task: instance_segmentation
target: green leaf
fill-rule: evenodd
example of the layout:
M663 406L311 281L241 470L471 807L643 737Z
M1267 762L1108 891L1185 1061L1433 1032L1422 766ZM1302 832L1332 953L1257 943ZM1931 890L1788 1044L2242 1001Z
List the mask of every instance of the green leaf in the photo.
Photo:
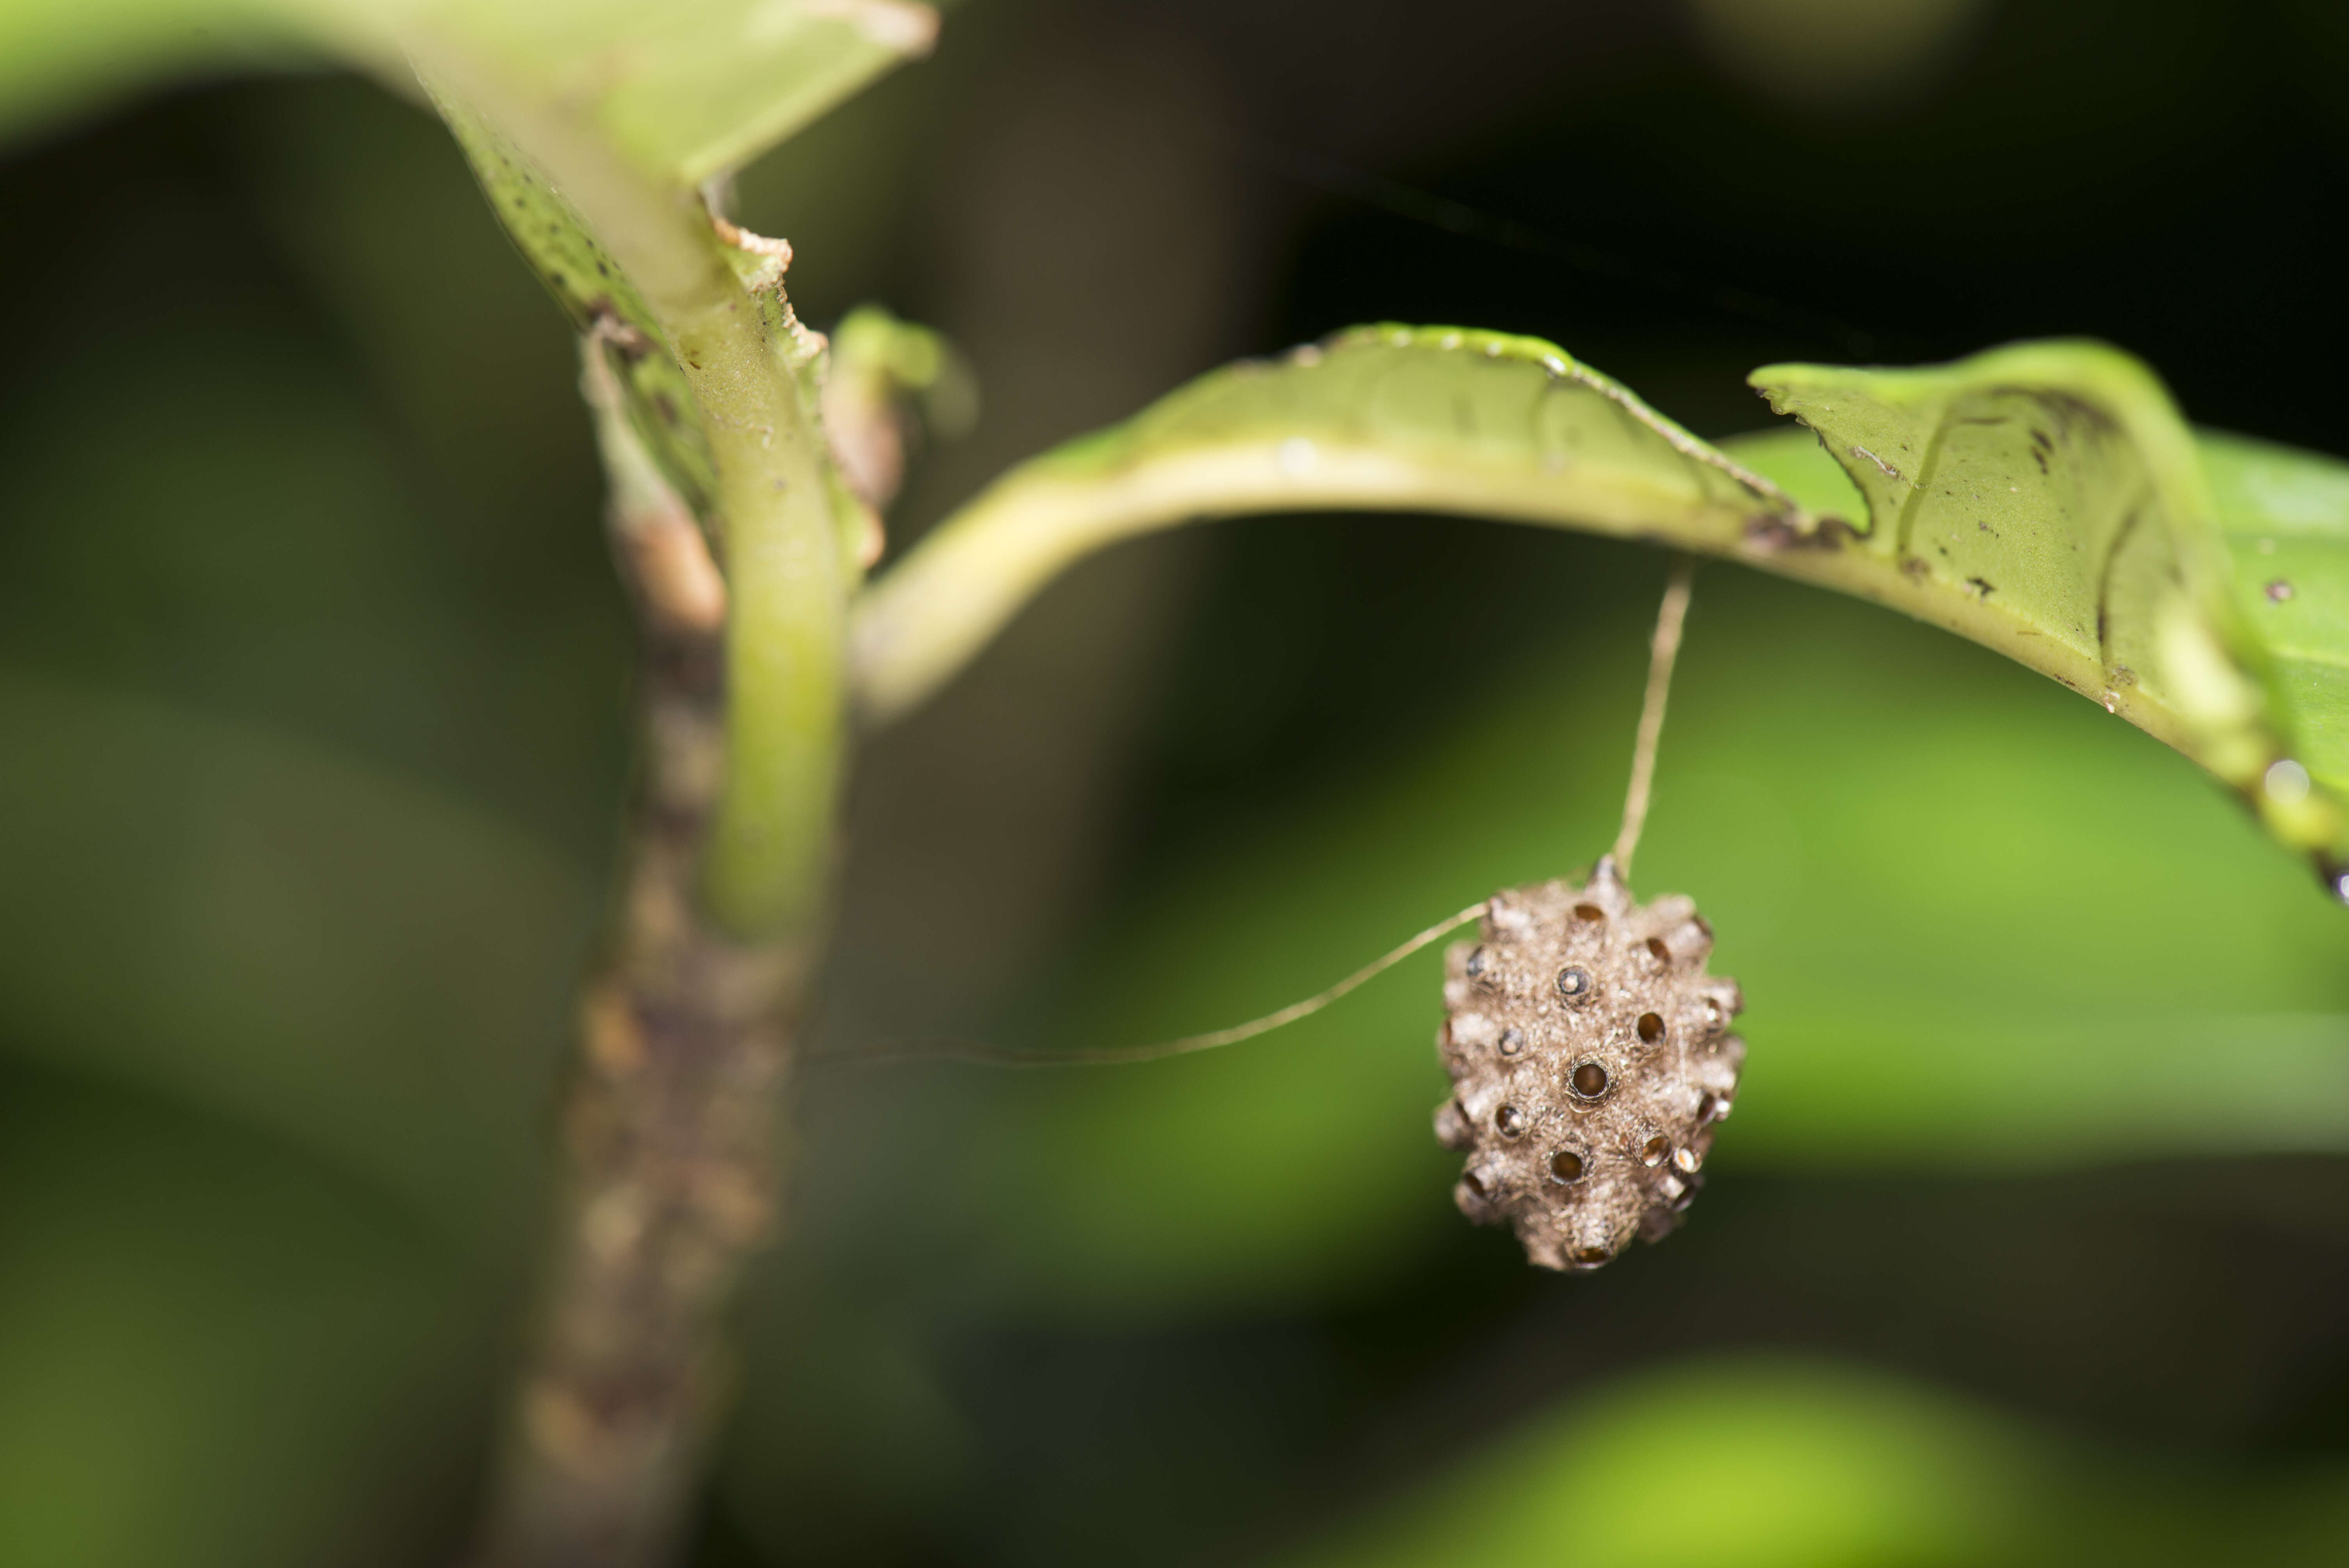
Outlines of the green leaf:
M1800 417L1861 491L1867 510L1851 528L1824 522L1807 537L1842 558L1805 575L1868 594L1889 570L1913 583L1903 607L1930 603L1942 621L2084 693L2185 751L2247 796L2280 840L2314 855L2330 881L2349 874L2349 827L2341 804L2349 772L2349 471L2315 459L2219 440L2233 515L2222 507L2200 449L2156 379L2139 362L2099 344L2048 343L1997 350L1945 366L1898 371L1767 366L1751 378L1777 411ZM2283 550L2277 508L2291 513L2292 553L2262 572L2250 552ZM2292 595L2261 614L2267 581Z
M1782 490L1652 410L1627 389L1544 341L1485 332L1385 325L1358 329L1273 363L1247 362L1210 374L1116 428L1076 441L1016 468L941 527L863 597L855 626L858 690L868 713L884 721L912 707L954 674L1043 583L1082 555L1123 539L1195 518L1312 509L1432 511L1557 523L1633 536L1668 537L1689 547L1730 552L1750 531L1792 529L1801 512Z
M445 97L437 105L476 174L498 220L577 332L598 336L602 355L624 392L630 423L665 478L699 515L709 515L718 481L701 411L688 377L659 315L548 172L490 120L463 101ZM688 219L674 242L687 253L702 243L708 224ZM664 228L658 203L648 203Z
M1816 425L1837 461L1792 431L1711 447L1653 412L1627 390L1543 341L1455 329L1384 325L1355 330L1275 364L1247 364L1210 375L1123 425L1016 468L929 538L863 596L855 631L859 693L869 714L886 720L935 689L1050 576L1084 553L1117 540L1195 518L1313 508L1422 511L1497 517L1635 537L1732 558L1886 604L1985 644L2075 688L2186 752L2245 795L2279 839L2314 858L2331 882L2349 875L2349 471L2325 459L2211 437L2209 462L2144 366L2091 343L2033 344L1917 372L1775 366L1755 376L1778 406ZM2268 601L2269 581L2291 582L2289 599Z
M364 4L334 0L8 0L0 5L0 140L23 136L51 123L96 110L151 85L183 76L295 67L314 63L322 55L351 60L390 74L399 68L399 50L380 26L381 16Z
M545 111L560 107L644 176L664 185L694 185L740 165L802 128L905 59L926 53L936 35L937 9L916 0L669 0L657 7L623 0L15 0L0 7L0 133L23 130L182 73L295 66L325 55L364 67L402 89L411 86L405 55L496 79L512 98Z
M2349 794L2349 463L2238 436L2207 432L2200 436L2199 451L2216 500L2218 522L2233 565L2233 588L2243 623L2264 654L2281 727L2310 774L2338 797Z
M494 71L509 92L545 108L562 105L648 179L691 186L734 168L789 136L906 58L927 54L937 34L937 10L916 0L697 0L648 6L636 0L444 0L419 7L416 23L465 48L481 69Z

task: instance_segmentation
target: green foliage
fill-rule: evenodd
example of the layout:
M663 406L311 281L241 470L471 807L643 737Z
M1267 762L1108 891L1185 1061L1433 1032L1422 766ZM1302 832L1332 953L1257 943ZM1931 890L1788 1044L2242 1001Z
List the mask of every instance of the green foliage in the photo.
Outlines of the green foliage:
M180 76L307 65L324 55L372 60L388 70L396 67L397 51L372 24L369 6L353 0L0 0L0 135L17 138L54 121L87 113L145 87Z
M171 75L337 57L372 68L397 87L407 87L406 56L492 84L512 102L574 116L646 179L664 186L691 186L727 171L794 132L908 57L926 53L936 35L936 8L919 0L860 0L825 5L790 0L698 0L651 8L626 0L9 0L0 6L0 129L20 130Z
M417 27L409 43L444 116L480 178L492 211L579 333L594 335L626 393L632 425L671 484L717 530L719 476L697 374L775 380L807 403L822 361L817 342L801 329L781 292L787 252L721 240L694 188L784 137L908 53L926 52L936 13L916 0L864 0L844 7L721 1L665 12L658 25L635 5L456 6ZM742 301L754 305L764 350L720 368L714 344L683 345L686 319Z
M445 100L439 106L480 179L493 211L577 333L598 335L600 352L625 391L630 423L666 479L698 514L707 515L713 502L718 479L697 399L660 317L549 175L505 135L461 103Z
M922 0L856 0L836 5L793 0L703 0L649 7L632 0L411 0L412 22L427 55L442 39L465 51L508 92L542 108L561 105L649 181L687 187L725 173L796 131L907 57L927 53L938 29L936 8Z
M1212 373L1113 428L1077 440L1015 469L936 531L866 593L855 624L859 697L884 719L918 702L961 665L1041 585L1075 559L1118 540L1193 518L1323 508L1431 511L1547 522L1626 535L1669 538L1690 548L1733 551L1750 527L1795 517L1790 499L1551 344L1494 333L1389 325L1358 329L1272 364L1247 363Z
M1307 507L1453 511L1671 542L1891 605L1999 649L2181 748L2249 798L2282 841L2313 855L2329 882L2349 872L2349 825L2341 805L2349 655L2332 581L2349 540L2340 464L2272 448L2249 470L2230 446L2222 511L2197 445L2149 370L2119 352L2087 343L2025 346L1928 370L1892 372L1779 366L1755 372L1755 384L1817 429L1841 470L1785 436L1711 447L1549 343L1496 334L1387 325L1359 329L1274 363L1216 371L1123 424L1022 465L930 538L866 597L857 624L859 687L868 707L885 717L921 697L1067 562L1110 542L1189 519ZM2237 587L2256 562L2230 561L2228 544L2272 554L2282 534L2309 566L2310 607L2280 625L2269 590ZM2261 633L2273 624L2292 651L2283 663Z
M1800 416L1863 493L1868 511L1851 548L1949 598L1975 597L1981 621L2008 620L1985 638L2175 743L2249 797L2282 841L2349 868L2349 830L2338 797L2349 785L2349 655L2335 584L2349 562L2349 468L2272 448L2248 464L2240 445L2225 449L2230 504L2221 505L2198 448L2157 381L2137 361L2094 344L2046 344L1995 351L1948 366L1904 372L1795 366L1766 366L1752 377L1778 411ZM2316 610L2278 618L2300 595L2292 573L2276 562L2279 509L2292 521L2293 560ZM2291 663L2280 665L2269 634L2285 637Z

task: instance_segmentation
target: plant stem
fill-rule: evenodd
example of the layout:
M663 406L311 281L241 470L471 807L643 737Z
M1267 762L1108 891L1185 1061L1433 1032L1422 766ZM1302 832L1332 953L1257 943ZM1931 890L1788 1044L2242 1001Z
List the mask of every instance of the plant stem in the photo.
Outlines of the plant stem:
M814 487L804 487L815 515L783 514L786 531L822 537L761 544L739 508L729 529L730 577L721 580L695 519L657 473L631 432L598 337L586 340L586 381L611 480L613 552L640 615L640 756L608 953L583 996L579 1042L560 1120L564 1172L542 1308L491 1512L487 1560L511 1568L650 1568L678 1558L695 1500L700 1459L720 1404L722 1323L746 1258L772 1234L781 1159L777 1141L797 1019L817 954L837 744L838 589L827 615L793 605L800 591L835 581L808 566L834 531ZM763 674L790 681L803 700L746 723L739 672L746 639L745 611L765 593L764 613L797 634ZM768 918L749 928L719 919L709 892L727 851L722 824L730 814L792 841L757 843L732 869ZM751 500L790 490L761 469ZM764 754L744 785L745 731ZM742 861L781 875L783 886L745 876ZM833 658L812 656L830 629Z
M787 248L717 222L698 192L655 179L624 162L575 100L517 91L464 54L417 44L417 65L510 231L586 334L585 387L611 482L614 552L640 614L640 756L607 954L582 998L580 1039L560 1124L564 1166L541 1308L488 1518L488 1558L510 1568L659 1568L678 1556L703 1449L719 1410L720 1330L745 1260L771 1233L781 1161L777 1140L798 1017L820 951L833 861L843 736L846 604L856 576L843 539L865 521L837 480L802 373L813 360L781 292ZM706 520L696 520L639 438L638 430L691 434L707 455Z

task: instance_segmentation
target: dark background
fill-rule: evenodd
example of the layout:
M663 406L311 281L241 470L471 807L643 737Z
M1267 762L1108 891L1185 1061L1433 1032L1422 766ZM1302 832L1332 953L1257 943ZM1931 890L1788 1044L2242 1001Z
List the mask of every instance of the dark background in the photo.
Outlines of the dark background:
M2294 866L2184 763L2045 682L1882 614L1721 567L1703 574L1641 882L1698 895L1752 1001L1753 1087L1689 1230L1591 1278L1551 1279L1451 1214L1424 1112L1439 1098L1431 956L1245 1059L1054 1078L947 1067L816 1072L800 1098L792 1235L755 1282L701 1561L872 1563L2335 1561L2349 1545L2349 933ZM179 88L15 147L0 173L0 1559L30 1563L443 1562L467 1528L524 1280L569 986L592 942L623 780L627 624L598 536L600 490L565 335L426 115L356 79L316 75ZM2348 453L2349 27L2328 5L2187 3L1025 3L957 11L940 48L740 177L743 221L795 242L794 301L819 325L873 298L952 335L986 390L979 430L929 453L892 530L907 538L1009 460L1125 414L1198 370L1368 319L1464 323L1548 336L1712 437L1764 424L1743 376L1767 360L1930 361L2024 335L2094 335L2149 359L2196 421ZM1633 546L1458 521L1330 517L1257 521L1134 545L1078 570L935 707L874 744L859 771L827 1043L937 1032L1112 1044L1234 1021L1308 992L1492 885L1576 871L1610 832L1661 561Z

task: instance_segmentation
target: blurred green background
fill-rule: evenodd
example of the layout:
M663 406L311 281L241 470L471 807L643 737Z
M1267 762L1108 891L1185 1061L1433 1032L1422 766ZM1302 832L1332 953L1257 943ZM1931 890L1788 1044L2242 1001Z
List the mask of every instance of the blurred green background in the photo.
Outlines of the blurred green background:
M1546 1277L1450 1209L1432 953L1302 1026L1225 1055L1114 1071L1012 1075L947 1064L813 1072L800 1092L790 1240L760 1270L698 1554L703 1564L1917 1564L2343 1561L2349 1542L2349 923L2203 775L2094 707L1980 650L1859 605L1720 566L1702 573L1639 880L1697 897L1750 1001L1748 1087L1687 1230L1591 1277ZM428 117L357 79L315 75L182 85L47 129L0 171L0 1563L260 1565L449 1562L464 1538L524 1289L571 986L594 941L625 766L627 625L599 540L599 486L565 335ZM1009 460L1131 410L1190 373L1365 318L1464 322L1552 336L1710 436L1762 423L1742 375L1773 358L1928 360L2033 333L2098 334L2149 357L2199 420L2347 453L2349 27L2323 0L974 0L940 48L741 176L742 218L795 242L794 299L819 325L873 297L952 333L987 389L978 432L928 454L894 530L902 541ZM950 1031L1021 1046L1138 1041L1245 1018L1309 991L1492 887L1578 871L1612 833L1661 559L1638 548L1495 525L1382 517L1266 520L1149 542L1084 566L859 769L825 1044Z

